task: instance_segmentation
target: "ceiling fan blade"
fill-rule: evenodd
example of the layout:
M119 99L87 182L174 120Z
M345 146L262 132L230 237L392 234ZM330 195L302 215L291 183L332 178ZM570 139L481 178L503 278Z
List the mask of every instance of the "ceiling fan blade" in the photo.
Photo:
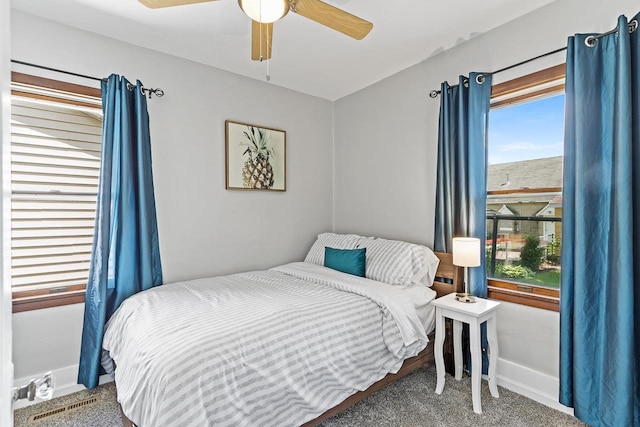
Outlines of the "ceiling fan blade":
M257 61L267 60L271 58L272 50L273 23L263 24L254 20L252 23L252 54L251 56L252 60Z
M325 3L319 0L299 0L296 2L292 2L291 10L305 17L342 33L358 40L362 39L370 32L373 27L372 23L351 14L347 12Z
M216 0L137 0L142 4L147 7L152 8L160 8L176 6L214 1Z

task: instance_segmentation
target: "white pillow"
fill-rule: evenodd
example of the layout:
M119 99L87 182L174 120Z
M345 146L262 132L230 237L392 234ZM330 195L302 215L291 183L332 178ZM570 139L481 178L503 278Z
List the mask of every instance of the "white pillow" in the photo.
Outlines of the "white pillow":
M310 249L304 261L304 262L316 264L324 266L324 261L325 247L329 247L337 249L356 249L364 246L360 246L362 241L370 240L370 238L365 237L354 234L339 234L327 232L319 234L316 240Z
M425 263L423 251L419 245L412 244L407 242L383 239L374 239L362 242L362 247L367 247L366 268L366 277L373 280L395 285L407 285L411 284L414 277L424 266Z
M416 264L414 264L414 269L417 267L422 266L414 275L412 279L412 283L420 283L430 287L432 286L435 279L440 260L430 248L421 245L422 251L422 255L419 256Z
M422 284L428 286L432 286L440 259L426 246L400 241L381 239L374 239L363 243L361 247L367 247L366 277L375 280L396 285Z

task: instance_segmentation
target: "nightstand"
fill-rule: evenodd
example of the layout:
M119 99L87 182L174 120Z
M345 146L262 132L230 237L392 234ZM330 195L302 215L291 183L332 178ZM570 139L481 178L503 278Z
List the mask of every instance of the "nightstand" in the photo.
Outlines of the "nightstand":
M473 410L478 414L482 413L480 393L482 367L480 325L486 321L487 327L487 338L489 345L489 365L488 376L490 392L493 397L499 397L496 380L496 368L498 356L498 347L496 327L496 309L501 303L480 298L476 298L476 303L464 303L455 300L455 293L452 293L431 302L436 308L436 331L434 347L437 372L436 394L441 394L445 384L445 368L443 354L443 347L445 331L445 317L453 320L455 375L456 380L460 380L462 376L462 350L461 339L463 322L469 324L470 347L472 370L472 392Z

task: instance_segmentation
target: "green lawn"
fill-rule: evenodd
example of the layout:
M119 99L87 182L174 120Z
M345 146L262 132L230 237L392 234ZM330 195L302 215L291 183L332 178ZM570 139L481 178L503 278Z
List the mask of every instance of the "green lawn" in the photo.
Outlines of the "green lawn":
M560 270L547 270L537 272L534 277L519 279L517 281L530 284L552 288L558 289L560 285Z
M500 279L517 282L558 289L560 285L560 270L550 269L537 272L533 277L523 278L511 278L501 273L500 267L496 269L495 278Z

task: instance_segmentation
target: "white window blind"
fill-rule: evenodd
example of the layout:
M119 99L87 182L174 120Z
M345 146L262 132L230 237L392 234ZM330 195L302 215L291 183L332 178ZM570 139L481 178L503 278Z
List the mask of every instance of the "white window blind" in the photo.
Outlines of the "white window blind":
M102 128L101 112L99 108L78 108L60 103L14 96L12 100L11 152L12 214L12 265L11 272L13 292L49 289L53 291L64 291L68 286L86 285L92 246L100 161L100 147Z

